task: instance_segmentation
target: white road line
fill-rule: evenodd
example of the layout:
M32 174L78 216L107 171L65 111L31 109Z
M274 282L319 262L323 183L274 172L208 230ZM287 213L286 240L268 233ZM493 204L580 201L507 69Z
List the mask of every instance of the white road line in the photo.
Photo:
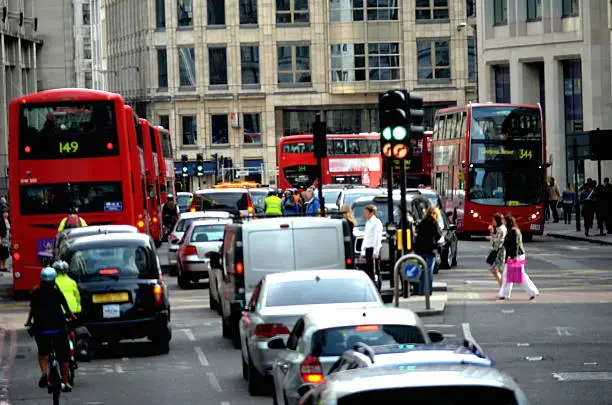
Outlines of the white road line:
M443 334L443 337L448 338L455 338L458 336L455 334Z
M231 405L230 402L231 401L222 401L221 400L220 405Z
M569 330L571 328L567 327L556 327L557 335L560 336L571 336L571 334Z
M425 327L430 328L451 328L455 327L455 325L445 324L426 324Z
M196 339L193 333L190 329L182 329L182 330L190 341L195 341Z
M510 314L514 313L514 310L502 310L502 313L505 314Z
M213 388L218 392L223 392L218 380L215 375L211 372L207 372L206 374L209 381Z
M195 351L198 357L198 359L200 363L203 367L208 367L209 365L209 363L205 355L200 347L194 347Z
M463 333L464 338L468 340L475 341L475 340L471 332L471 328L469 323L462 323L462 327Z
M491 285L495 284L496 285L498 284L497 281L493 280L464 280L464 284L473 284L478 285L476 284L487 285Z
M115 372L120 373L125 373L125 371L122 365L116 363L114 366L114 368Z

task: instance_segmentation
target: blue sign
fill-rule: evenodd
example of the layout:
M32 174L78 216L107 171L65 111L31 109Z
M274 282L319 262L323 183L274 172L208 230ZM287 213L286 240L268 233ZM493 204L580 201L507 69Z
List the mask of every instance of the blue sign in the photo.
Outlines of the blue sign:
M408 280L415 280L419 279L421 274L422 270L421 266L417 263L413 262L410 262L406 264L402 270L402 274L405 279Z
M104 202L104 212L119 212L123 211L123 206L121 201L114 201L112 202Z
M215 164L212 162L204 162L203 169L203 175L210 175L215 174ZM179 177L183 176L182 167L183 167L182 162L175 162L175 175ZM188 162L188 167L189 169L188 174L195 176L197 171L196 169L197 165L196 162Z
M55 239L53 238L42 238L36 240L36 248L39 259L49 259L53 257L53 251Z

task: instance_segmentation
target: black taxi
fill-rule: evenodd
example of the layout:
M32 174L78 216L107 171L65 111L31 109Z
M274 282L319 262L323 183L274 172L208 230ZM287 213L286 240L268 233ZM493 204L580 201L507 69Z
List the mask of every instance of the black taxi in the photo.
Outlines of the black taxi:
M69 265L69 274L78 284L81 295L82 312L80 316L80 323L88 329L94 343L116 343L121 340L147 338L151 340L160 354L168 353L171 338L170 315L170 307L167 288L163 281L160 263L156 254L153 240L147 235L139 233L115 233L81 237L69 242L63 250L62 257Z

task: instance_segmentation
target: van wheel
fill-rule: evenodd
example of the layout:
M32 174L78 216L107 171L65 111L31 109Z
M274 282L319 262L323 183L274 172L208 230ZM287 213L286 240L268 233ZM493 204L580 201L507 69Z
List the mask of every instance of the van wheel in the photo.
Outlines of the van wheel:
M189 280L185 277L180 269L179 268L177 279L177 283L180 288L185 289L189 287Z
M264 387L265 382L264 378L255 367L249 357L248 364L248 391L251 396L258 396L262 394L264 390L265 386Z

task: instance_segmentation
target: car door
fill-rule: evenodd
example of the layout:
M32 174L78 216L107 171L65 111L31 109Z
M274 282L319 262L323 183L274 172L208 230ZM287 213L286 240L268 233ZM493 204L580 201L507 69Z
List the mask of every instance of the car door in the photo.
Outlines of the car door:
M241 349L244 360L246 360L248 365L249 353L252 349L250 346L250 337L252 336L254 328L261 322L261 318L258 313L259 306L257 305L260 300L261 290L262 290L264 281L262 279L255 288L248 304L239 323L241 341L243 342Z
M300 318L296 323L291 333L288 338L286 348L279 353L274 366L275 372L274 377L278 395L282 396L287 389L291 389L295 384L296 375L299 376L299 369L300 365L299 360L302 356L299 352L299 344L303 336L305 328L305 324L303 318Z

